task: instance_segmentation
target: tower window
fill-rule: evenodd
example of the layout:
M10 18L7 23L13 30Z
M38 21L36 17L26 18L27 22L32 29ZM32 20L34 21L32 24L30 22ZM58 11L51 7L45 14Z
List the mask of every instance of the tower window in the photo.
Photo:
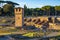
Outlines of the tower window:
M18 10L21 11L21 9Z
M18 9L15 10L18 11Z

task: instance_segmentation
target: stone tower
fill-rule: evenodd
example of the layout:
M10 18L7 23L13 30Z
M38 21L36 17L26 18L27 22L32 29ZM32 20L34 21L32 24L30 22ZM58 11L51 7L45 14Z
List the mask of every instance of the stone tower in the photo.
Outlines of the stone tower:
M23 8L17 7L19 8L16 8L14 9L15 13L15 27L22 27L24 23L24 19L23 21L24 17L24 12Z

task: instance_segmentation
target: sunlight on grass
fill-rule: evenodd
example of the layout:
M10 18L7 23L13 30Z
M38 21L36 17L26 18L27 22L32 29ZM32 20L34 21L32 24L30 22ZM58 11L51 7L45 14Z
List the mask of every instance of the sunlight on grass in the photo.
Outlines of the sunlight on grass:
M3 18L2 22L6 22L5 18L4 20Z
M28 32L30 33L23 34L23 36L32 37L44 36L43 35L45 34L38 32Z

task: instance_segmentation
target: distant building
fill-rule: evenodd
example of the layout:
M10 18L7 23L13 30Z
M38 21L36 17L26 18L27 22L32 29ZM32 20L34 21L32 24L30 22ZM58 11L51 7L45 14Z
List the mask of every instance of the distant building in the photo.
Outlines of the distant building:
M15 15L15 27L22 27L24 23L23 20L24 22L23 18L24 20L24 12L23 8L19 7L18 7L14 9Z

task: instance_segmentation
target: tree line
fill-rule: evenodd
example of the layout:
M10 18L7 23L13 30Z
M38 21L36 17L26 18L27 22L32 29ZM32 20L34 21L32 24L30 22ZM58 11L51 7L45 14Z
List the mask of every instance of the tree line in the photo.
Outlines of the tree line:
M25 6L24 4L24 16L60 16L60 6L50 6L48 5L49 6L44 6L40 8L27 8L26 4ZM11 4L6 4L1 8L0 6L0 16L14 16L14 10L15 6Z
M24 4L24 11L25 15L23 16L60 16L60 6L51 6L47 5L49 6L44 6L40 8L27 8L26 4L25 6Z

